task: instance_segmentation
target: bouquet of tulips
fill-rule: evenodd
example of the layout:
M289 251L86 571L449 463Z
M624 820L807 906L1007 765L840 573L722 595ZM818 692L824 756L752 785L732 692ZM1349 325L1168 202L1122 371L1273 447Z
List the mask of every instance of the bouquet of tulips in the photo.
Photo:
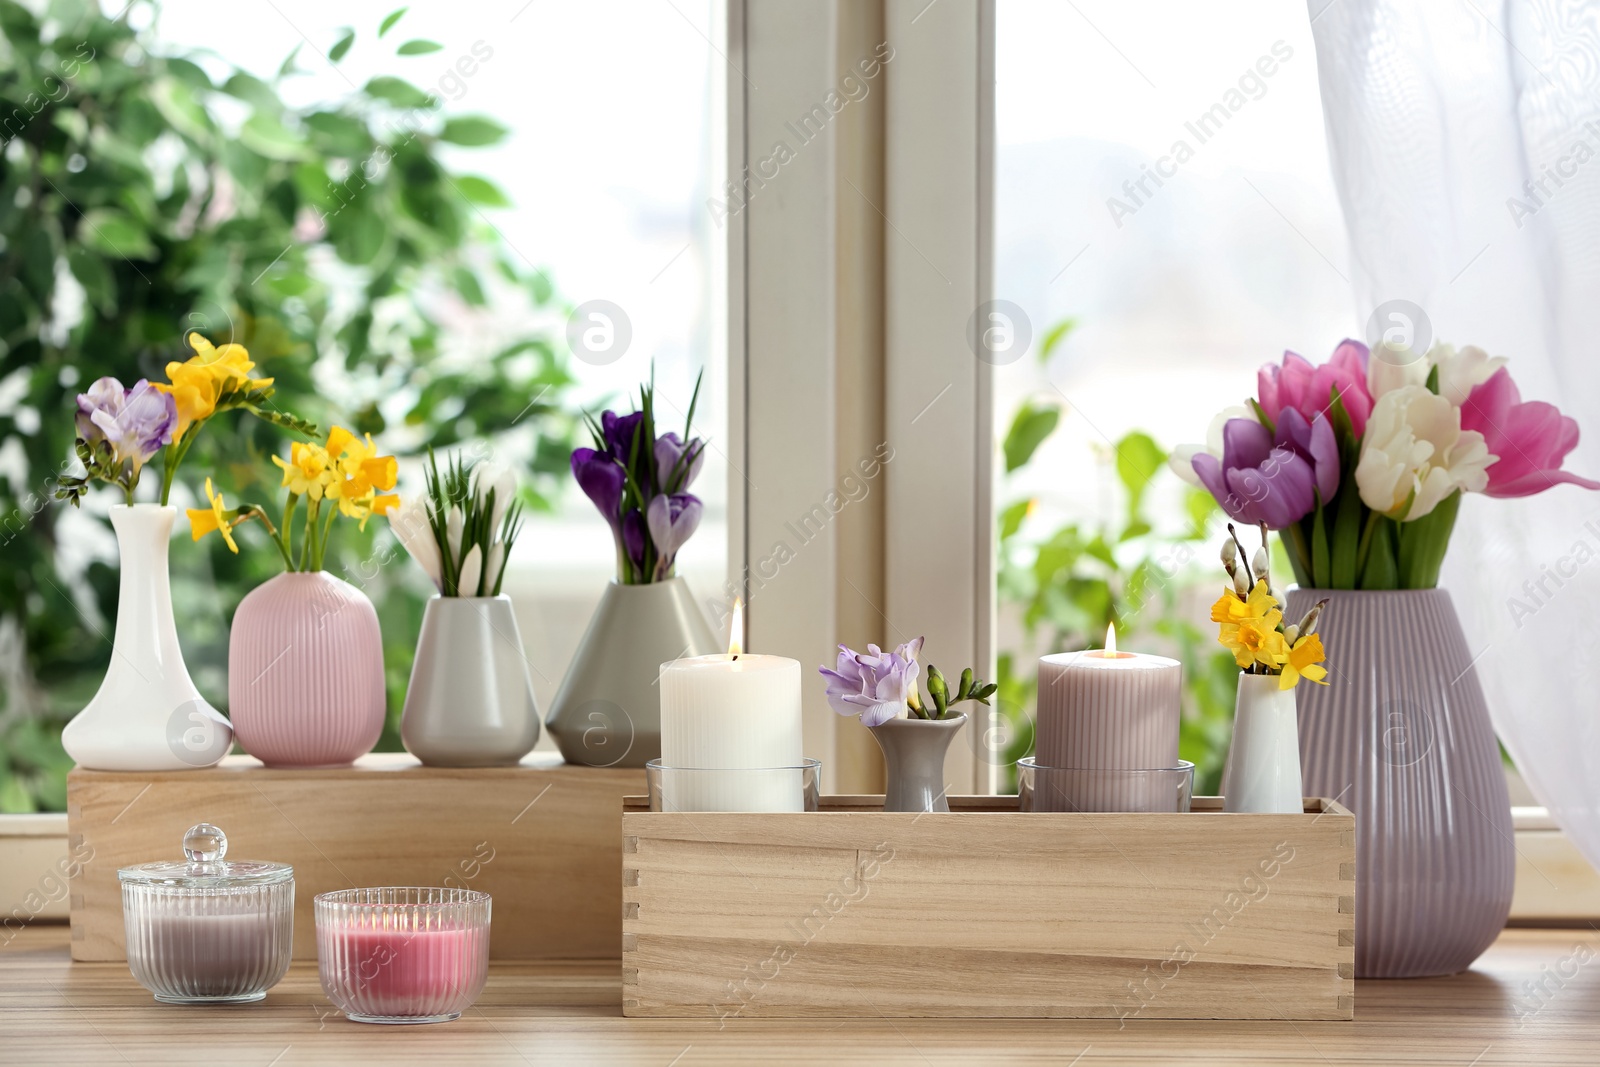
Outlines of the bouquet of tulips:
M1242 673L1280 676L1279 689L1292 689L1302 677L1320 684L1326 684L1325 652L1315 628L1329 601L1325 598L1317 603L1296 623L1285 623L1278 596L1271 577L1266 525L1260 526L1262 544L1249 561L1230 522L1221 560L1232 584L1211 608L1211 619L1220 625L1218 641L1232 653Z
M341 515L358 520L363 530L370 516L387 512L399 504L399 497L387 493L396 483L397 465L394 456L380 456L369 434L362 439L335 425L324 444L293 442L288 462L275 455L271 461L282 470L282 487L288 490L276 527L263 506L247 503L230 509L221 493L215 492L209 477L204 484L208 508L187 510L193 541L216 531L233 553L239 550L232 531L246 521L257 520L265 526L288 571L321 571L334 517ZM306 502L301 538L297 550L292 537L295 512L302 499Z
M1233 519L1281 531L1298 582L1314 588L1385 590L1435 587L1463 492L1506 498L1530 495L1565 482L1596 490L1600 483L1560 469L1579 440L1578 424L1547 403L1523 400L1504 363L1475 347L1437 345L1424 355L1384 344L1373 350L1348 339L1319 367L1292 352L1258 372L1258 396L1215 416L1205 445L1179 447L1171 461L1177 474L1208 490Z
M687 491L702 467L705 443L690 434L700 384L697 377L682 436L673 432L657 435L653 383L641 387L638 410L621 416L607 409L598 420L588 420L594 446L575 449L570 460L575 479L611 527L617 553L617 581L622 584L648 584L673 577L676 554L695 531L702 515L703 503Z
M85 470L84 476L61 477L54 495L77 506L94 480L117 486L131 506L144 466L159 453L163 458L163 477L158 502L166 506L177 470L209 418L230 410L243 410L263 420L313 437L317 432L315 425L267 406L273 394L273 378L251 378L255 365L241 344L215 346L196 331L185 338L195 354L185 362L170 361L165 368L169 382L156 384L140 378L130 389L111 376L98 379L77 397L77 455Z

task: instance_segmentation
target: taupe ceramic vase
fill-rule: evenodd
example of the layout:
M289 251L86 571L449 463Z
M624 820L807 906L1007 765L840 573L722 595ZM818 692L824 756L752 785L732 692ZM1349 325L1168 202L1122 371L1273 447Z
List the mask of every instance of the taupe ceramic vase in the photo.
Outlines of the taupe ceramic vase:
M1509 801L1499 752L1471 655L1448 593L1441 589L1377 592L1294 589L1288 594L1287 617L1298 618L1323 596L1330 601L1318 626L1328 653L1329 685L1299 684L1299 730L1305 793L1336 799L1357 815L1355 975L1359 978L1394 978L1451 974L1465 969L1499 936L1508 915L1514 880L1514 853Z
M484 597L432 597L426 605L401 721L401 737L406 748L426 765L446 767L513 766L536 746L541 722L535 700L528 663L509 595Z
M640 585L609 584L546 717L546 727L568 763L596 766L640 767L660 756L660 676L662 664L675 659L724 652L726 647L714 637L686 582L679 576L659 582Z
M887 782L884 812L949 812L944 768L947 749L966 722L967 715L960 714L943 720L928 720L899 717L869 728L883 751L886 763Z

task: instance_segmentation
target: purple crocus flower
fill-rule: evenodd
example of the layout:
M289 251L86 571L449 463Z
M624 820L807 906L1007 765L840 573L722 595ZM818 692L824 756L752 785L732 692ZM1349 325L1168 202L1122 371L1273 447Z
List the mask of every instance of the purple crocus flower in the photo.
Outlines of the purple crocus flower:
M664 577L671 569L676 553L695 531L701 518L703 507L702 502L692 494L680 493L669 495L660 495L651 500L647 513L648 530L657 552L656 578Z
M1339 483L1338 450L1330 423L1321 414L1308 425L1300 413L1287 409L1281 412L1276 437L1255 419L1229 419L1223 430L1224 450L1221 458L1202 452L1192 459L1194 472L1232 519L1253 524L1264 521L1270 529L1283 529L1300 520L1314 508L1319 491L1324 501L1330 500Z
M818 668L827 681L827 698L834 711L845 716L859 716L864 726L876 726L903 714L915 689L920 667L918 661L924 638L920 636L885 654L876 644L868 644L868 654L859 654L841 644L836 669Z
M621 519L621 536L624 548L630 560L636 565L642 565L644 556L646 532L646 523L641 512L636 508L628 511Z
M124 390L116 378L104 377L92 383L88 390L77 397L78 409L76 421L79 434L87 441L107 441L118 461L131 461L136 472L160 449L170 443L177 420L175 401L171 395L156 389L142 378L132 389Z
M632 453L633 442L643 418L643 412L635 412L620 417L608 409L601 414L601 427L608 449L615 458L626 465ZM648 454L649 444L641 441L641 449Z
M656 439L654 450L657 472L657 484L665 492L681 492L688 489L699 473L704 460L704 443L698 438L691 439L686 445L678 434L670 432ZM672 485L672 475L687 449L689 453L689 460L685 463L680 482Z
M570 462L574 476L580 487L596 506L612 527L614 533L618 531L619 507L625 483L625 472L612 457L591 448L580 447L573 451Z

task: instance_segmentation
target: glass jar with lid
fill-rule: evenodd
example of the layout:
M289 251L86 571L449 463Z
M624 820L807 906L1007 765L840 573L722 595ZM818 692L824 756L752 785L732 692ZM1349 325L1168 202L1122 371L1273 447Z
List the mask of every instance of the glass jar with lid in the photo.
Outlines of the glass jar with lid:
M120 869L128 963L133 976L160 1001L171 1003L245 1002L258 1000L285 975L292 955L294 884L292 866L278 863L225 860L228 839L218 827L203 822L189 829L182 842L185 860L155 862Z

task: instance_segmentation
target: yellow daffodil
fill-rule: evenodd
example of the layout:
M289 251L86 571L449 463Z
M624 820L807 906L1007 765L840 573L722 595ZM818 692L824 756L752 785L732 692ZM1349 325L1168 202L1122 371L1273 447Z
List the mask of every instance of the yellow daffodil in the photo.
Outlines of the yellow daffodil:
M1212 607L1212 619L1221 623L1218 640L1234 654L1236 662L1242 669L1258 663L1270 667L1280 667L1288 652L1287 644L1278 629L1283 616L1265 581L1257 581L1248 599L1242 601L1232 593L1227 593Z
M1320 665L1325 659L1325 653L1319 635L1314 633L1299 638L1289 650L1283 664L1280 679L1280 689L1292 689L1302 676L1315 683L1326 685L1326 668Z
M330 468L330 459L326 450L319 445L296 442L291 445L291 461L286 462L276 455L271 460L284 471L282 485L289 488L291 493L302 496L314 501L322 498L326 489L335 480L335 474Z
M335 426L330 433L326 447L334 473L326 489L326 497L337 502L342 514L360 520L363 526L375 508L375 495L393 489L397 479L397 462L393 456L379 456L370 435L358 438L341 427Z
M400 497L396 495L375 495L370 502L370 506L367 514L362 516L360 522L360 528L364 530L368 519L372 514L383 515L398 507L400 503Z
M208 509L185 509L191 525L192 540L197 541L206 534L214 530L219 532L230 550L237 554L238 548L231 531L239 520L237 514L228 510L221 494L215 493L210 478L205 481L205 492L210 504Z

